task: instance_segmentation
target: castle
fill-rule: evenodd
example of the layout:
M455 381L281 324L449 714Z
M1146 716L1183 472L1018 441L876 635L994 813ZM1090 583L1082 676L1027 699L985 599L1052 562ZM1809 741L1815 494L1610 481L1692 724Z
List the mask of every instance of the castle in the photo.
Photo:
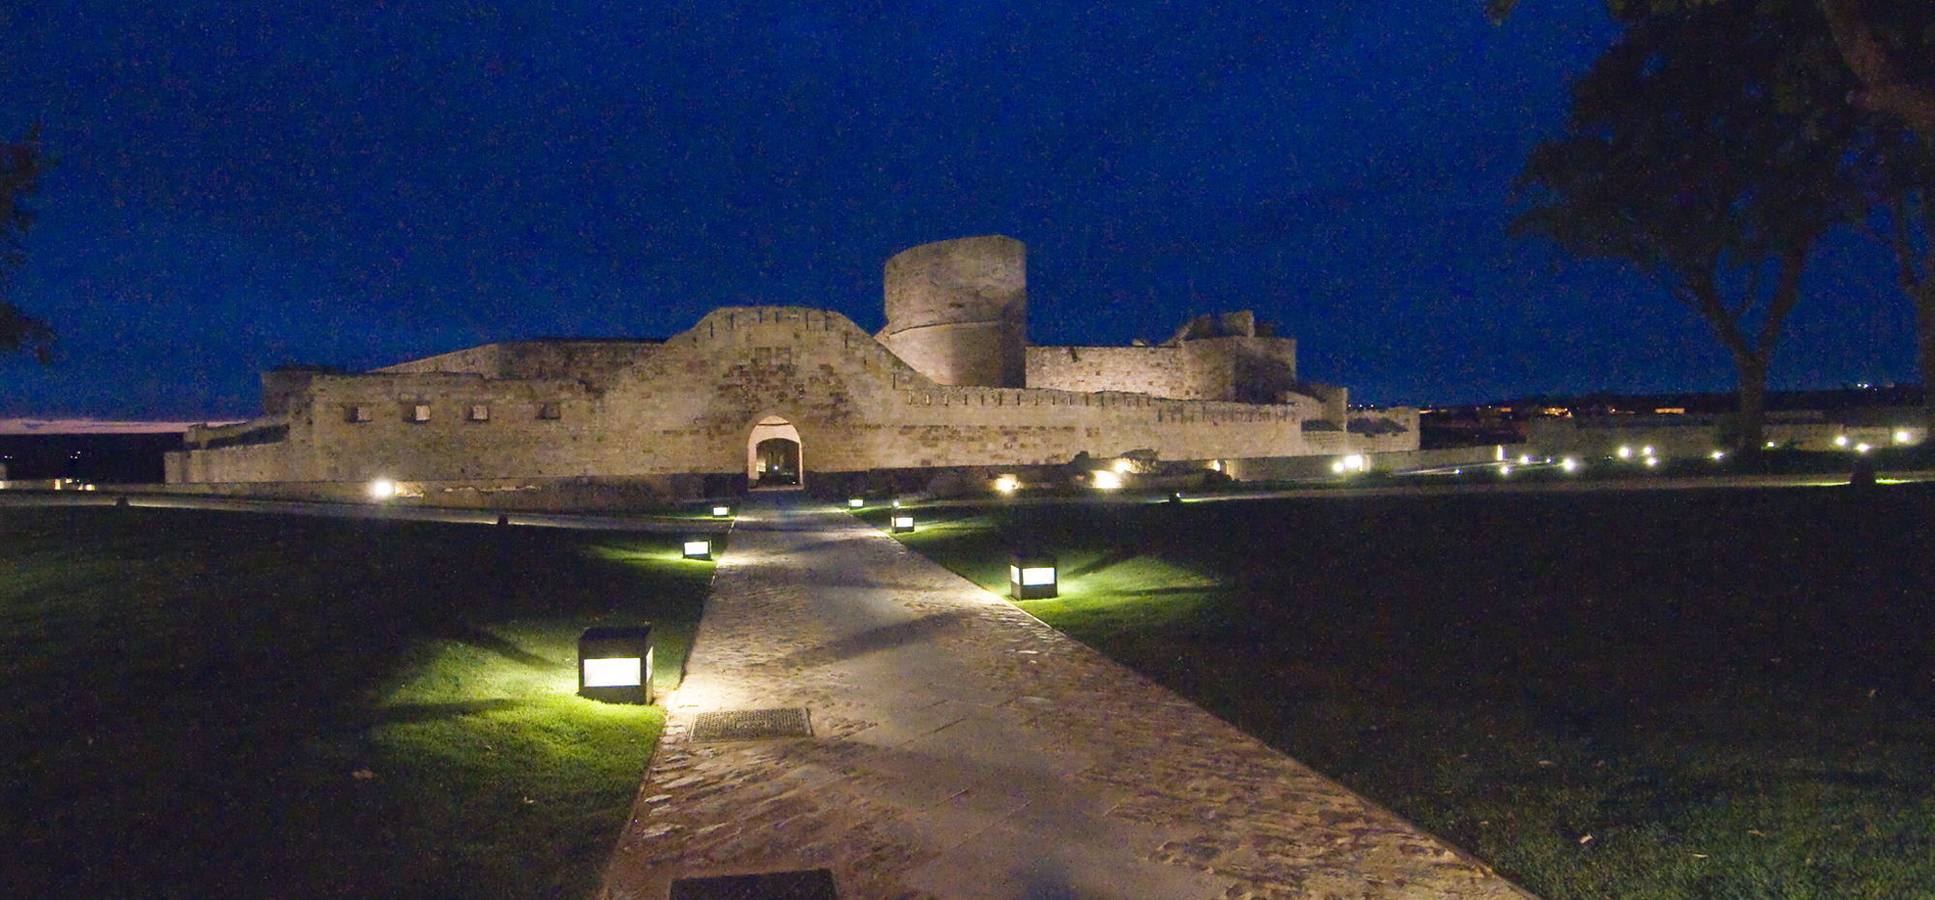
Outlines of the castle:
M405 495L462 504L490 496L571 507L591 496L695 496L780 481L833 490L889 479L899 487L947 472L982 475L1134 453L1141 460L1225 470L1240 476L1246 461L1417 449L1416 410L1348 411L1345 389L1299 379L1294 340L1273 335L1247 312L1196 318L1162 344L1121 347L1035 346L1026 341L1026 247L1008 236L983 236L921 245L896 254L884 265L886 327L871 336L838 312L796 307L731 307L714 310L686 332L664 340L584 339L493 343L361 373L292 368L263 374L263 416L241 424L190 429L185 450L168 455L168 482L237 493L348 498L378 480Z

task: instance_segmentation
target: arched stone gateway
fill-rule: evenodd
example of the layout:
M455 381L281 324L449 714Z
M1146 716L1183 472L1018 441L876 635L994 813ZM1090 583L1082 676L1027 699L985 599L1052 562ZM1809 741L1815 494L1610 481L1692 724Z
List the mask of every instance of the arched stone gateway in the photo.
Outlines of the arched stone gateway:
M752 487L788 487L803 486L803 451L798 431L788 420L778 416L766 416L754 426L748 439L748 484Z

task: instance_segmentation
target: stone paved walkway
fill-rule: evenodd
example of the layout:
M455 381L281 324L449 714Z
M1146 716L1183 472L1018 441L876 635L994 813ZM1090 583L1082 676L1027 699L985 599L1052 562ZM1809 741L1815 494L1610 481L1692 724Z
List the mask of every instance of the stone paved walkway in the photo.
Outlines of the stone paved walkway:
M607 872L605 898L665 898L673 878L829 866L844 897L1520 897L1524 894L1470 859L1167 691L1103 657L841 512L768 496L747 504L720 567L683 686L670 697L668 731ZM791 741L696 743L688 735L693 716L706 711L786 706L809 707L815 736Z

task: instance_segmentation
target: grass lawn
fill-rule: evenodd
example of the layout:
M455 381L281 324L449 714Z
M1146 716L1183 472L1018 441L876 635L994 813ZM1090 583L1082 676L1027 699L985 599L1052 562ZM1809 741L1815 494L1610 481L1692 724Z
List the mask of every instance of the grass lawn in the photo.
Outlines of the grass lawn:
M1009 546L1044 545L1061 556L1063 597L1020 604L1049 623L1167 684L1256 735L1480 856L1533 891L1552 897L1925 897L1935 883L1935 613L1935 486L1885 486L1863 497L1842 489L1730 490L1341 498L1132 506L1074 505L928 509L906 543L993 590L1005 592Z
M659 687L675 686L708 587L712 564L679 560L673 536L115 508L8 508L0 517L0 739L9 760L0 780L0 878L10 896L528 896L585 895L594 887L661 730L660 708L597 704L575 697L575 637L588 624L653 621Z

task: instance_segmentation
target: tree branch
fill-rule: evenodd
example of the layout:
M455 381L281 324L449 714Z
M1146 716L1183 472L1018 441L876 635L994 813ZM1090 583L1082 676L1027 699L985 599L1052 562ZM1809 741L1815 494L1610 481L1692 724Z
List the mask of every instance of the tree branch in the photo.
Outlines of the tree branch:
M1780 261L1780 278L1761 328L1755 353L1763 364L1767 362L1781 332L1785 320L1797 304L1801 293L1801 281L1812 240L1798 241L1783 252Z
M1923 277L1915 258L1910 227L1910 216L1906 208L1911 201L1908 196L1902 195L1886 205L1892 227L1887 241L1896 260L1898 284L1903 293L1911 298L1916 297L1916 289Z
M1820 0L1837 46L1849 67L1865 87L1849 96L1849 100L1858 107L1898 118L1925 139L1935 140L1935 85L1910 82L1877 34L1866 0Z

